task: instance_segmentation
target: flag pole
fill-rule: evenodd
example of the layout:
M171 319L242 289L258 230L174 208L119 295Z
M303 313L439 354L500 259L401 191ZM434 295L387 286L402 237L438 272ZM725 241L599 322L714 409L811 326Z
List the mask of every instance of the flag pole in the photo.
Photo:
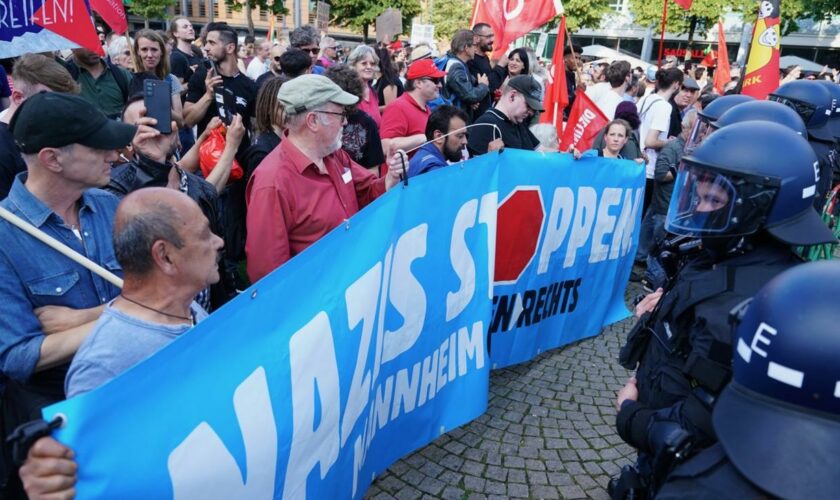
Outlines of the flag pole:
M668 0L663 0L663 11L661 28L661 32L658 57L658 65L661 69L664 46L664 40L666 28L667 18L667 12Z
M739 73L740 71L738 82L733 92L740 95L742 92L744 81L744 76L746 76L751 53L753 46L753 40L755 35L755 31L757 27L757 20L753 25L752 32L749 41L746 57L742 66L739 66ZM731 79L731 72L730 77Z

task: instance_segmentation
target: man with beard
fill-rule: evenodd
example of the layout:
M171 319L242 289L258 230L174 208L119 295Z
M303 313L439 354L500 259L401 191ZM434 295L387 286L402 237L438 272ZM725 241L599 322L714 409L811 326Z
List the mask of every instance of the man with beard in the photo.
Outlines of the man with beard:
M467 143L467 133L465 129L467 118L466 114L458 108L447 105L443 105L436 108L430 115L426 126L425 137L429 142L421 147L409 163L408 176L413 177L440 168L446 167L449 162L457 162L462 160L462 151ZM448 133L458 131L451 135L444 138Z
M254 283L302 251L399 182L402 162L398 155L390 159L388 173L381 179L353 161L342 148L343 127L346 123L346 108L356 103L359 98L344 91L331 80L321 75L301 75L283 85L278 92L278 100L284 107L287 118L287 134L277 147L261 162L249 180L246 193L247 210L247 272Z
M108 62L96 53L84 48L73 49L73 58L66 63L67 70L79 84L81 89L80 95L103 113L109 118L115 118L119 116L129 96L129 84L132 75L124 69Z
M475 39L477 49L472 59L467 62L467 67L472 75L477 79L479 75L486 75L488 80L488 85L491 96L499 89L507 76L507 65L508 59L505 53L493 67L488 56L493 52L493 45L495 35L490 25L486 23L478 23L472 29ZM490 101L486 101L481 102L475 116L479 116L490 107Z
M669 102L672 106L672 110L668 137L678 137L682 132L682 120L693 106L698 111L700 111L699 105L695 106L698 101L700 93L700 88L697 82L692 78L686 76L683 81L679 89L671 98Z

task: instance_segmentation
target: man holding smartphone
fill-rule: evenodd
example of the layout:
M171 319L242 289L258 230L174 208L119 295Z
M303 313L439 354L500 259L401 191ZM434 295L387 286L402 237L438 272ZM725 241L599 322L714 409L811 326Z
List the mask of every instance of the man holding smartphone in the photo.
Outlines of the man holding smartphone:
M184 106L184 120L188 126L198 125L198 134L202 133L213 116L222 116L219 110L223 106L216 102L216 92L222 88L235 95L236 114L241 115L246 128L250 131L257 91L257 87L254 81L239 72L237 65L238 35L227 23L209 23L207 27L205 47L210 68L205 65L198 68L189 81L189 88ZM250 141L243 141L246 148Z

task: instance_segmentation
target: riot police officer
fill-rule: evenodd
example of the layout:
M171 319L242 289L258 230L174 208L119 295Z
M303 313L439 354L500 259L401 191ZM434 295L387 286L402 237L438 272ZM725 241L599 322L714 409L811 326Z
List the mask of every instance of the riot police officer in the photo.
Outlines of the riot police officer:
M789 107L777 102L753 100L739 104L725 112L712 125L713 131L737 123L748 121L763 121L776 123L785 126L804 138L808 137L807 128L799 115Z
M836 157L835 148L834 126L830 119L833 111L833 101L831 93L827 88L815 81L803 80L796 80L785 84L776 89L768 96L769 100L776 101L789 106L800 115L808 130L808 139L817 157L819 164L820 179L817 187L818 195L815 199L815 207L818 211L822 211L826 195L831 189L833 172L835 168Z
M704 138L710 134L713 130L712 125L727 111L737 105L755 100L750 96L739 94L732 94L719 97L715 99L698 112L698 117L686 142L684 150L685 154L689 154L701 144Z
M829 121L834 139L834 151L833 180L834 184L840 183L840 85L826 80L818 80L817 82L825 87L831 95L832 99L833 111Z
M636 467L626 468L613 489L614 497L623 498L633 490L653 492L678 458L690 450L711 446L716 440L711 424L711 411L717 396L731 377L731 333L725 321L730 309L753 294L772 277L801 262L791 247L836 241L812 207L816 192L815 155L805 139L786 127L772 122L748 121L731 125L711 133L697 149L684 158L677 175L666 224L668 232L699 239L701 251L684 259L677 274L664 290L658 290L644 299L635 310L640 319L619 355L622 365L637 373L618 394L617 431L622 438L640 451Z
M811 499L836 498L840 489L840 462L836 459L840 444L840 368L837 363L840 352L840 312L836 306L836 298L840 292L840 262L824 261L802 265L782 273L760 290L752 303L736 312L733 380L722 393L713 412L713 426L721 442L675 468L657 498L762 498Z

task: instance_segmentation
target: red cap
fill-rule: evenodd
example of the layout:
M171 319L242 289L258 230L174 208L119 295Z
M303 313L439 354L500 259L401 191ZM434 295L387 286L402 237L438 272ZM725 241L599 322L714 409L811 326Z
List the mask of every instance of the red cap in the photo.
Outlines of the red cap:
M403 45L401 40L397 40L393 42L389 46L391 50L399 50L403 48Z
M413 80L426 77L436 78L440 78L445 76L447 72L439 70L432 59L421 59L412 63L409 67L406 76L406 80Z

